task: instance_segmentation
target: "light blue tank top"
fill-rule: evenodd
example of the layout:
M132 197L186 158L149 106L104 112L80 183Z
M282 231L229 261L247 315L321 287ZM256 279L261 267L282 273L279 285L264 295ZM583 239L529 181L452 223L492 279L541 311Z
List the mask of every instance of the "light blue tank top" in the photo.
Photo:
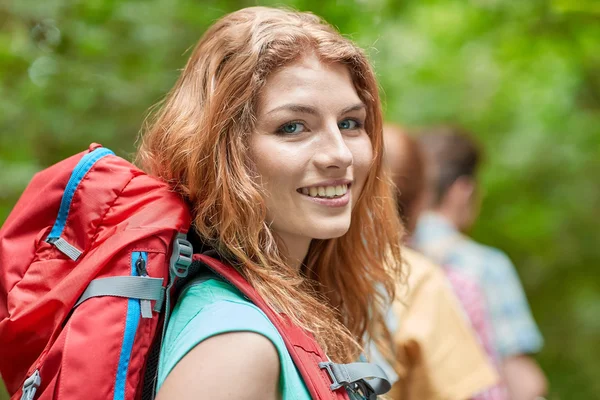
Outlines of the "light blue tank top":
M179 361L191 350L202 341L216 335L232 332L247 331L261 334L270 340L278 351L280 363L280 380L279 385L283 400L299 400L312 399L299 373L296 368L281 336L275 327L261 310L243 297L239 291L228 283L213 278L206 281L188 288L181 295L170 318L161 351L160 363L158 370L158 389L162 385L167 376Z
M269 339L277 349L280 362L280 380L279 385L282 400L310 400L311 396L286 347L283 339L276 328L262 311L247 299L238 290L228 283L215 279L210 279L199 284L188 287L181 295L170 317L161 352L160 363L158 369L158 377L157 390L161 387L169 373L182 358L197 345L204 340L219 334L244 331L258 333ZM361 400L365 398L356 393L349 393L350 400Z

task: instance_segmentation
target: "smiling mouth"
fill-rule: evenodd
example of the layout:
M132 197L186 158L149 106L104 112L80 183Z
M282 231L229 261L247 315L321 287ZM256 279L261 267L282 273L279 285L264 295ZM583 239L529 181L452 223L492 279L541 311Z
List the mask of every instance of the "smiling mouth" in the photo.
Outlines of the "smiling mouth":
M304 187L296 190L300 193L307 196L317 198L338 198L344 196L348 191L350 184L340 184L342 185L328 186L322 186Z

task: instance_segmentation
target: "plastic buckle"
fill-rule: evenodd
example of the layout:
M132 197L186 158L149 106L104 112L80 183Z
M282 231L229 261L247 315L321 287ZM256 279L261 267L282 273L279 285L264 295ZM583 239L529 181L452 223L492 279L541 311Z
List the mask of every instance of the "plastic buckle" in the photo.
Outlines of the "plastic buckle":
M376 400L377 398L377 394L373 388L369 384L369 383L363 380L362 380L355 382L355 390L359 390L363 397L368 400Z
M173 249L170 261L170 269L173 274L179 278L183 278L187 276L189 267L192 262L193 248L190 242L186 240L185 234L179 233L173 243Z
M320 362L318 365L320 369L326 369L327 372L332 382L332 385L330 385L330 389L333 391L338 389L344 386L343 384L339 383L339 382L336 377L332 367L333 363L330 361L326 361L328 362Z
M41 384L41 379L38 369L33 374L26 379L23 385L21 400L33 400L34 397L37 390Z

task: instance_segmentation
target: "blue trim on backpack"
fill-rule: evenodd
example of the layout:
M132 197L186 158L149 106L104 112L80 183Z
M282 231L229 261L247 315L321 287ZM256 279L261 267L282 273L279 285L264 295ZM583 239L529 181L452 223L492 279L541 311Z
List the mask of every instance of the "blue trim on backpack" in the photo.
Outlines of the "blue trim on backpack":
M140 303L140 299L128 299L126 319L122 345L117 370L113 400L125 400L127 374L133 346L141 316ZM135 264L140 255L147 263L147 252L132 252L131 261L131 276L138 276Z
M73 170L63 194L57 218L49 235L46 240L57 239L60 237L65 227L71 204L74 194L80 182L98 160L106 156L115 154L111 150L104 148L98 148L83 156Z

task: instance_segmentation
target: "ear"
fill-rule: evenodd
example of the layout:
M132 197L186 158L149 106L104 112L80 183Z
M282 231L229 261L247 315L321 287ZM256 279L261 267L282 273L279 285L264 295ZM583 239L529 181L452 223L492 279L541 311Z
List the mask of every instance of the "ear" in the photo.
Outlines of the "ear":
M462 209L472 203L472 199L476 191L476 184L473 178L466 176L460 176L449 186L440 203L440 208Z
M467 200L472 198L475 194L476 188L476 183L474 178L467 176L460 176L452 185L452 190L463 199Z

